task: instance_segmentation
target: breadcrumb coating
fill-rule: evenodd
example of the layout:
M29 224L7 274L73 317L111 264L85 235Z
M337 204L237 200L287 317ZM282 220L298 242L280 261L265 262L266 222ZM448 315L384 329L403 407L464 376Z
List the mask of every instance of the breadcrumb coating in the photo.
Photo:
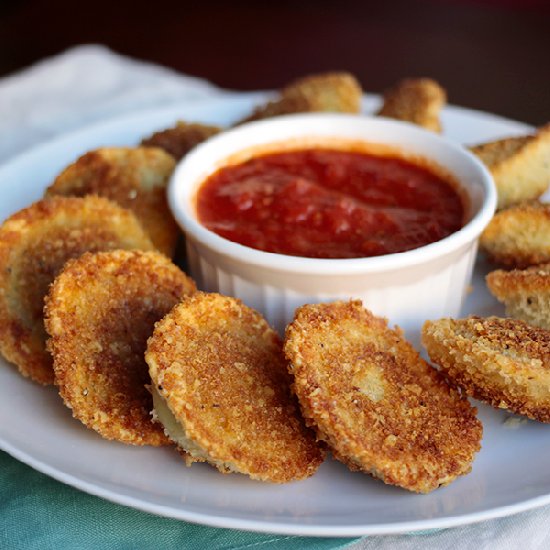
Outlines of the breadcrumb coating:
M502 209L521 202L538 198L546 191L550 183L550 124L546 124L531 135L523 136L515 136L481 144L471 147L471 151L479 157L487 166L493 175L497 190L498 198L498 208Z
M509 268L522 268L543 263L550 262L550 205L536 201L532 201L513 206L496 213L480 237L480 246L486 253L491 260Z
M257 107L251 115L238 123L264 119L287 114L310 112L330 112L359 113L361 109L362 89L358 81L353 75L343 72L330 72L321 74L303 77L289 84L280 91L278 97L274 100Z
M463 389L468 395L486 402L494 407L501 408L544 422L550 422L550 331L528 325L525 321L495 317L481 318L476 316L461 320L445 319L425 322L422 333L422 340L432 361L439 365L452 384Z
M487 285L490 291L497 299L506 305L506 316L523 320L530 324L550 330L550 264L542 264L522 270L514 270L510 271L496 270L488 274L486 278Z
M46 196L60 195L69 196L83 196L91 194L107 198L132 211L150 237L156 248L167 256L173 257L179 232L178 227L167 204L166 189L169 179L175 167L175 161L173 157L161 149L152 147L105 147L86 153L75 162L64 169L46 191Z
M174 157L178 161L184 157L189 151L199 144L222 131L222 127L212 126L195 123L189 123L182 121L178 121L175 126L167 129L155 132L150 136L142 140L141 145L149 147L157 147L162 149Z
M435 132L441 132L440 112L446 103L447 97L446 91L434 80L427 78L408 78L400 81L393 87L384 93L383 100L383 105L378 115L413 123Z
M193 448L184 449L200 460L205 453L209 462L223 472L240 472L258 480L281 483L302 479L312 475L323 461L324 454L316 442L313 432L306 428L290 390L290 381L279 337L260 315L234 298L199 292L185 299L157 324L153 335L149 340L145 357L156 389L184 430L186 439L192 440ZM201 453L196 452L197 445Z
M454 389L450 388L441 375L423 360L398 330L388 329L387 322L363 308L360 300L303 306L297 309L294 320L287 328L284 348L294 379L294 388L307 423L316 429L318 438L327 442L335 457L353 469L363 471L381 479L386 483L421 493L426 493L450 482L458 476L469 472L474 455L480 448L482 427L476 416L476 409Z
M149 252L117 250L95 254L87 253L77 259L69 261L52 284L45 306L45 326L49 335L48 348L52 354L55 382L66 405L72 409L73 416L105 438L137 445L163 445L169 443L161 428L151 420L152 398L146 387L150 382L144 355L147 340L153 331L154 325L184 296L196 290L195 283L166 257L156 252Z
M22 374L41 384L51 384L53 380L52 360L45 347L46 335L43 320L43 303L49 286L68 260L81 256L84 252L118 249L132 249L153 250L153 245L134 215L130 212L103 198L89 196L84 198L54 197L41 200L9 217L0 228L0 351L8 361L16 364Z

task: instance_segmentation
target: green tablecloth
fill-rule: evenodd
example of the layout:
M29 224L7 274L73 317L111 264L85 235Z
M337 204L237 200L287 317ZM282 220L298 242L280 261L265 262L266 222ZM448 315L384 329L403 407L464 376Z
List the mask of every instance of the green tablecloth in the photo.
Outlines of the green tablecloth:
M247 549L326 549L341 548L352 543L355 539L331 539L259 534L227 529L212 528L155 516L136 510L117 505L62 484L17 461L4 452L0 452L0 550L92 549L127 550L166 549L190 550Z

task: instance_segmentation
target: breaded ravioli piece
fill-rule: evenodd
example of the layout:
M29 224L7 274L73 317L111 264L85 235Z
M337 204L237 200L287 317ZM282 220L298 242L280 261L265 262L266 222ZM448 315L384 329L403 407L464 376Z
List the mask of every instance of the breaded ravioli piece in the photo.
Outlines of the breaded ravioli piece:
M542 264L522 270L514 270L508 271L496 270L488 274L486 278L487 285L491 293L501 302L505 304L507 317L520 319L532 325L550 330L550 264Z
M150 237L156 248L169 257L173 256L179 232L177 225L168 207L166 196L166 186L176 164L173 157L161 149L152 147L105 147L87 153L62 171L47 190L45 195L83 196L91 194L108 198L123 207L132 210Z
M8 361L16 364L22 374L42 384L53 383L52 359L45 346L46 336L43 320L43 304L49 286L68 260L80 256L85 252L118 249L135 249L150 250L154 248L148 236L132 213L103 198L91 196L83 198L67 197L54 197L41 200L9 217L0 228L0 351Z
M135 445L161 445L170 443L160 426L151 420L152 397L146 386L151 384L144 356L147 340L153 332L154 324L170 311L182 297L197 290L193 281L166 257L157 252L116 250L111 252L87 253L77 259L69 261L54 281L45 302L45 326L49 335L48 348L52 354L55 382L66 405L72 410L73 416L105 438Z
M277 98L265 104L258 106L251 115L238 123L269 118L289 114L311 112L330 112L357 113L361 111L362 89L355 76L345 72L331 72L303 77L289 84L280 91Z
M497 188L498 200L498 209L505 208L523 201L535 199L541 196L547 189L550 183L550 124L546 124L531 135L511 137L477 145L471 147L471 151L475 154L487 165L493 176Z
M441 132L440 113L446 102L447 98L446 91L434 80L427 78L409 78L401 81L383 94L383 105L378 115L404 121L410 122L435 132Z
M287 327L284 349L295 381L293 387L307 423L316 429L318 438L327 442L335 457L353 469L366 472L389 484L396 485L415 492L426 493L451 482L458 476L469 472L475 454L480 448L482 427L476 416L476 409L454 389L450 388L442 376L423 360L398 330L391 330L385 321L363 308L360 300L303 306L297 309L292 323Z
M152 381L156 415L165 427L168 434L188 455L190 460L207 461L224 473L237 472L249 475L253 479L277 483L299 480L312 475L325 457L311 431L306 428L299 414L299 408L290 390L290 380L278 335L259 314L234 298L200 292L185 298L156 326L145 355Z
M196 123L189 123L182 121L178 121L175 126L167 129L156 132L147 138L143 139L141 143L144 146L160 148L173 156L176 160L180 160L192 149L199 144L222 131L221 127L205 125Z
M550 205L536 201L532 201L513 206L496 213L480 237L480 245L491 260L510 268L522 268L543 263L550 262Z
M528 325L525 321L493 317L485 318L471 317L466 319L445 319L425 322L422 333L422 340L432 361L438 364L450 381L469 395L498 408L502 408L542 422L550 422L550 331Z

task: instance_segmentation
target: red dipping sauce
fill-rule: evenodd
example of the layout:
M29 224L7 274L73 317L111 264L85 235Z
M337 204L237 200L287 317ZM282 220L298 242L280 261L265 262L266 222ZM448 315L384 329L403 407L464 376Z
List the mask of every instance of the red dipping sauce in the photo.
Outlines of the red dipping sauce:
M227 239L259 250L295 256L318 258L354 258L375 256L411 250L444 238L462 227L464 218L463 202L454 185L426 167L401 158L353 151L314 148L261 155L242 163L223 167L206 179L197 193L197 211L199 221L210 230Z

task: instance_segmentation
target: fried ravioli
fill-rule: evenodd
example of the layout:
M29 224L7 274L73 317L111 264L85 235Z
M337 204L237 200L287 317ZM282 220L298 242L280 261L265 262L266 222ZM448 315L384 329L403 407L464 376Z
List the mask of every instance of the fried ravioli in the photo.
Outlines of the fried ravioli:
M361 111L362 89L356 78L349 73L341 72L331 72L322 74L307 76L292 82L280 91L278 97L274 100L258 107L250 116L238 123L264 119L287 114L311 112L330 112L357 113Z
M157 147L162 149L173 156L176 160L180 160L192 149L199 144L211 137L221 132L222 128L215 126L210 126L201 124L178 121L174 127L156 132L149 137L142 140L141 145L151 147Z
M90 196L83 198L54 197L42 200L12 215L0 226L0 350L7 360L17 365L22 374L42 384L53 383L53 373L51 357L47 352L45 346L46 335L43 322L43 301L50 285L67 260L77 257L88 251L97 251L121 248L150 250L155 248L132 213L103 198Z
M423 360L398 330L389 329L385 321L363 308L360 301L301 306L297 309L294 320L287 328L284 348L295 381L293 385L307 423L316 429L318 438L327 442L335 457L354 470L364 471L390 484L421 493L426 493L449 483L458 476L469 472L474 455L480 448L482 427L476 416L476 410L455 390L449 387L442 376Z
M316 471L325 456L317 444L313 433L306 428L299 414L298 406L290 390L290 380L278 335L260 315L234 298L199 292L185 299L157 324L153 335L149 340L145 356L153 383L155 411L170 437L188 453L189 462L194 460L207 461L223 472L237 472L249 475L252 479L280 483L306 478Z
M98 149L87 153L63 170L47 190L45 195L83 196L91 194L105 197L128 209L132 210L150 237L156 248L169 257L173 256L179 232L177 225L168 207L166 196L166 186L175 166L175 159L163 150L151 147L112 147Z
M544 329L533 327L523 321L493 317L485 318L471 317L459 320L447 319L424 323L422 338L431 360L438 364L452 383L474 398L487 402L494 407L501 408L544 422L550 422L550 332Z
M435 132L441 132L440 113L447 99L445 90L434 80L427 78L412 78L400 81L392 88L384 93L383 100L383 105L378 115L408 122L418 125Z
M152 398L146 386L151 383L144 357L147 340L152 333L154 326L183 296L196 290L194 283L166 257L156 252L117 250L93 254L87 253L78 259L69 261L52 285L45 306L45 327L50 336L48 348L52 354L55 382L66 405L72 409L73 416L105 438L136 445L161 445L170 443L160 426L151 420Z
M491 260L510 268L522 268L543 263L550 262L550 205L535 200L510 207L504 210L497 212L480 237L480 245Z
M550 183L550 124L546 124L532 135L512 137L481 144L471 147L471 151L479 157L487 166L493 175L498 195L498 209L505 208L523 201L535 199L541 196L546 190Z
M532 325L550 330L550 264L542 264L522 270L514 270L510 271L496 270L488 274L486 278L487 285L491 293L506 306L506 316L513 318L520 319Z

